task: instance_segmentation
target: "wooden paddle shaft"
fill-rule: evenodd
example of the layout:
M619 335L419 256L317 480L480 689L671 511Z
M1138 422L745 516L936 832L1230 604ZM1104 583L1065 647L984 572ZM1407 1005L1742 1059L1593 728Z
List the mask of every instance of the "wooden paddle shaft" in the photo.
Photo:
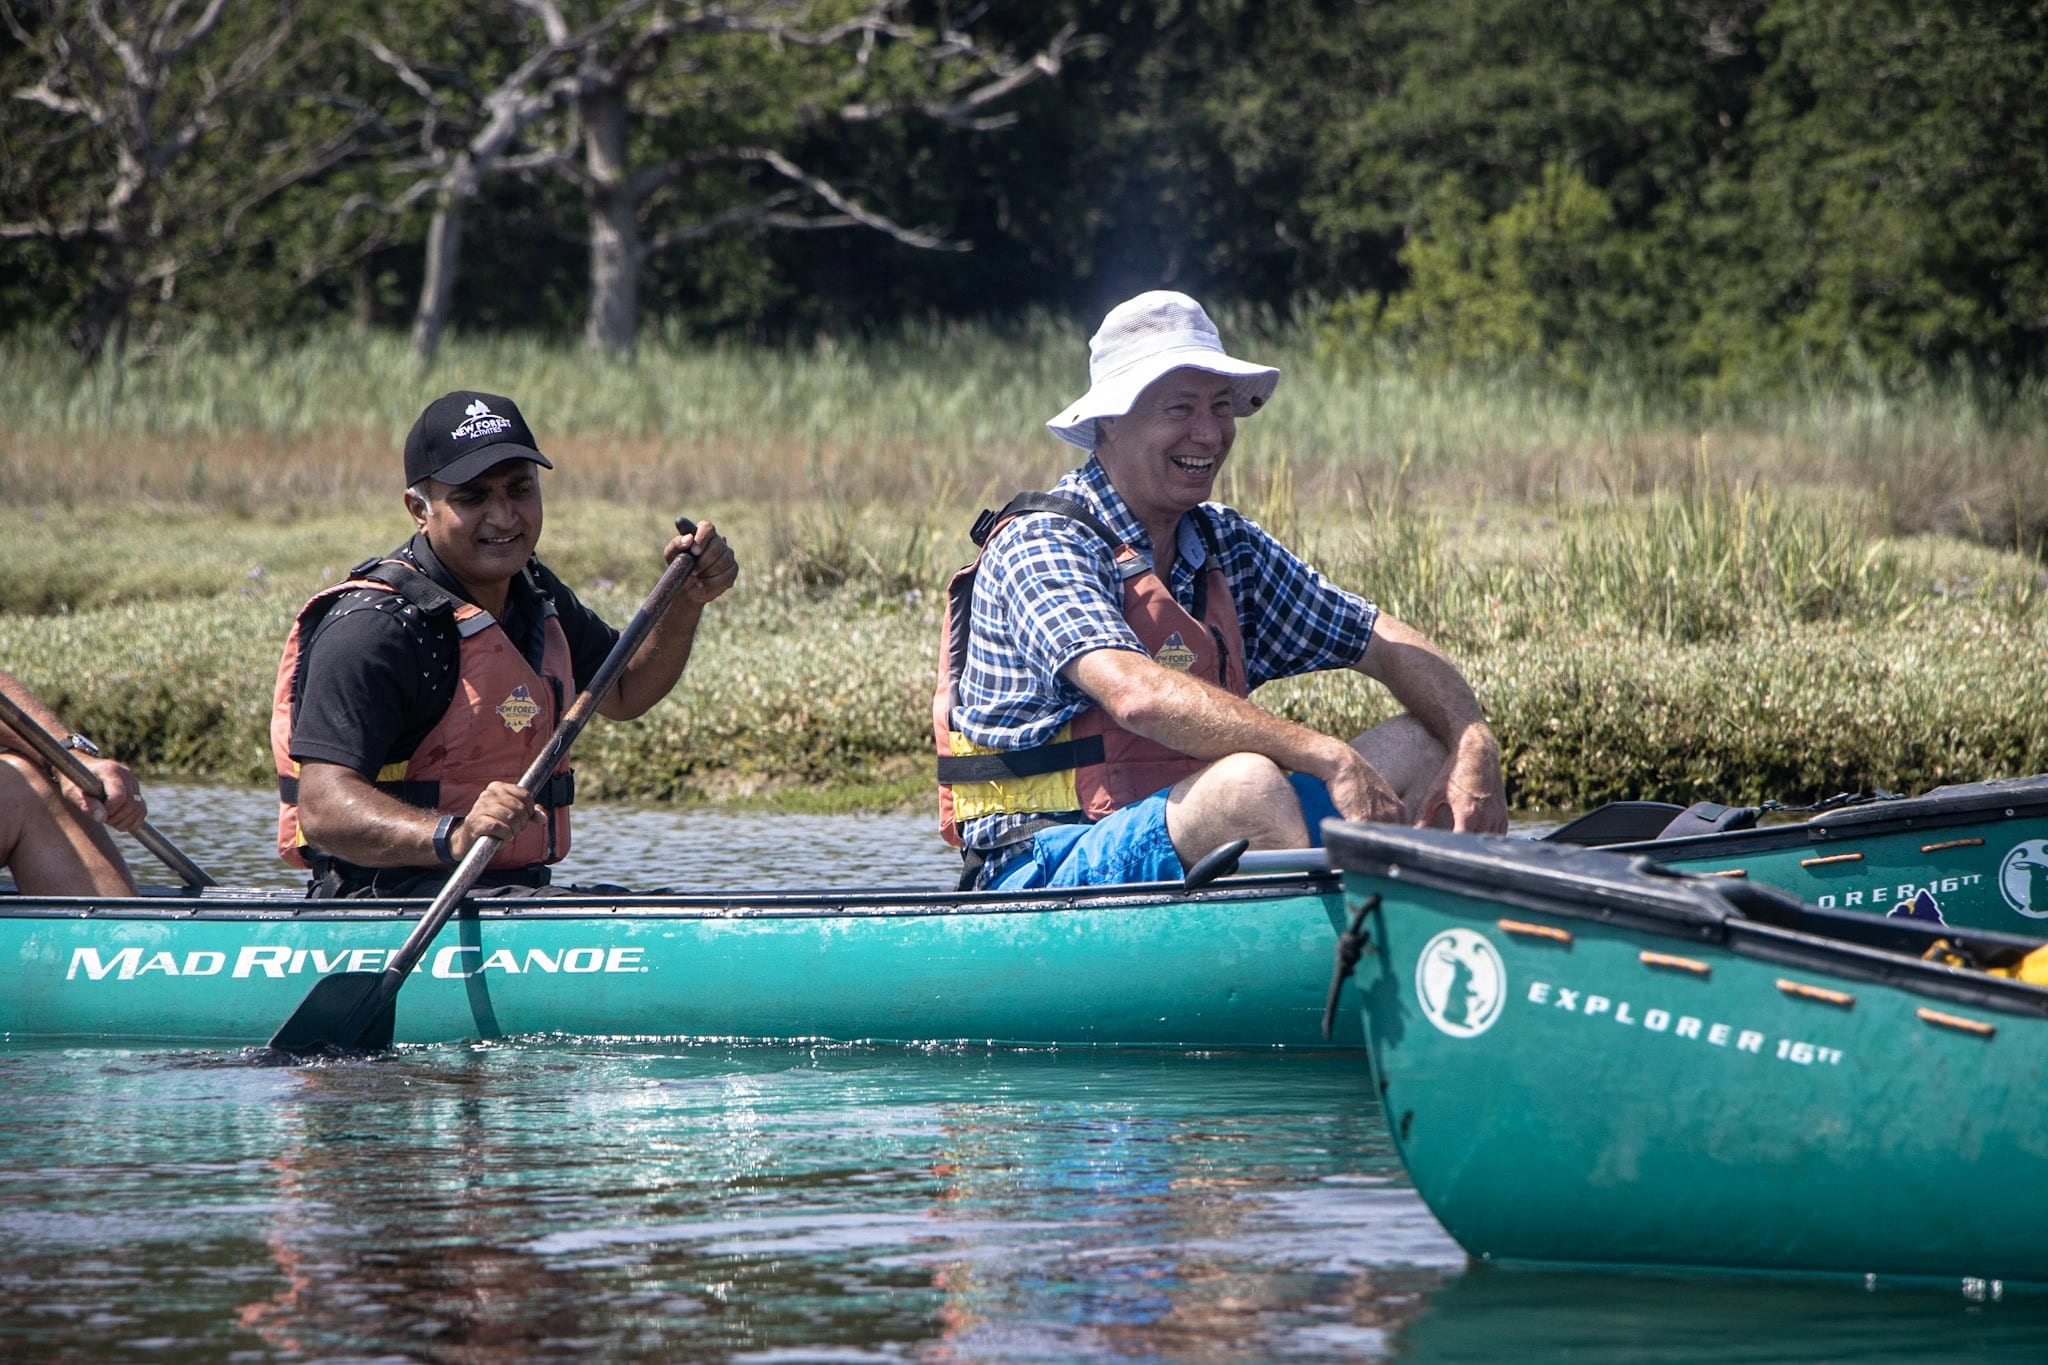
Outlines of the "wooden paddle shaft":
M625 628L587 687L575 698L547 744L520 779L519 785L531 792L550 776L560 761L688 577L696 566L698 553L694 550L671 561L653 590ZM383 975L394 986L411 971L462 898L476 882L500 844L497 839L485 835L477 839L407 939L387 963ZM696 525L681 516L675 520L679 533L690 534Z
M105 802L108 794L99 779L69 750L52 737L10 697L0 690L0 716L37 754L94 800ZM134 832L135 837L190 887L214 886L216 881L145 820Z

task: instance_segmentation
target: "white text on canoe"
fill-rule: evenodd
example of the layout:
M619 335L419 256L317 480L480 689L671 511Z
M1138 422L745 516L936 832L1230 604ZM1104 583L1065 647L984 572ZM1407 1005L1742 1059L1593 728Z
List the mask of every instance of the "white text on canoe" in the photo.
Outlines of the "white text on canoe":
M192 949L181 956L165 950L146 955L141 947L126 947L105 958L97 947L74 947L66 979L129 981L154 974L169 977L226 976L237 979L261 976L276 978L343 971L381 971L397 949L297 949L285 946L249 945L236 950L231 969L227 952ZM641 947L575 947L551 951L529 947L523 954L501 948L483 956L481 949L470 945L449 945L423 959L412 970L443 978L459 979L494 972L510 975L530 973L555 974L642 973L648 971Z

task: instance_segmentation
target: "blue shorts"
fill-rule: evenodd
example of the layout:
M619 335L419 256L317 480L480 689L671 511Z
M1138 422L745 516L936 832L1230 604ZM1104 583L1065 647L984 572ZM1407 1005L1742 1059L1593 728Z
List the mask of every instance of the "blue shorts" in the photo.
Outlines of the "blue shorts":
M1089 824L1057 825L1038 831L1024 852L1014 856L988 885L988 889L1012 890L1114 884L1182 879L1185 870L1166 829L1167 788ZM1296 773L1289 779L1303 812L1312 846L1321 846L1321 822L1338 814L1322 780Z

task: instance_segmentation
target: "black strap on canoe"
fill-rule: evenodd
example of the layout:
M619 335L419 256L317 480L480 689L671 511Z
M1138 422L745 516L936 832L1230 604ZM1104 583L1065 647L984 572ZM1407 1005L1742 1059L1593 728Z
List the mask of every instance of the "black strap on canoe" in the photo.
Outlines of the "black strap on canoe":
M1322 1035L1326 1042L1331 1038L1344 982L1351 977L1363 952L1370 942L1370 935L1363 928L1365 917L1380 905L1380 897L1376 893L1367 896L1353 906L1349 925L1340 935L1337 946L1333 977L1328 992L1322 1025Z
M1787 805L1771 799L1764 800L1758 808L1761 813L1820 813L1842 808L1879 802L1904 799L1905 793L1893 793L1878 786L1869 792L1839 793L1807 805Z

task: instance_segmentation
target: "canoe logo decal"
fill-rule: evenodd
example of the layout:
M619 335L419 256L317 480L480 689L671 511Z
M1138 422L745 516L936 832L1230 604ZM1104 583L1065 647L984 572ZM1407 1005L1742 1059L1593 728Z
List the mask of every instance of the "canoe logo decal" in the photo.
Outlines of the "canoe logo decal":
M1435 1027L1454 1038L1471 1038L1485 1032L1498 1018L1506 997L1507 974L1496 946L1476 931L1456 927L1439 933L1425 945L1417 961L1415 989L1424 1013Z
M2000 892L2007 904L2020 915L2036 919L2048 918L2048 840L2036 839L2022 842L2011 849L2001 862L1998 878Z
M513 691L496 709L506 726L515 733L521 732L533 723L540 710L538 703L534 701L527 686L519 683Z

